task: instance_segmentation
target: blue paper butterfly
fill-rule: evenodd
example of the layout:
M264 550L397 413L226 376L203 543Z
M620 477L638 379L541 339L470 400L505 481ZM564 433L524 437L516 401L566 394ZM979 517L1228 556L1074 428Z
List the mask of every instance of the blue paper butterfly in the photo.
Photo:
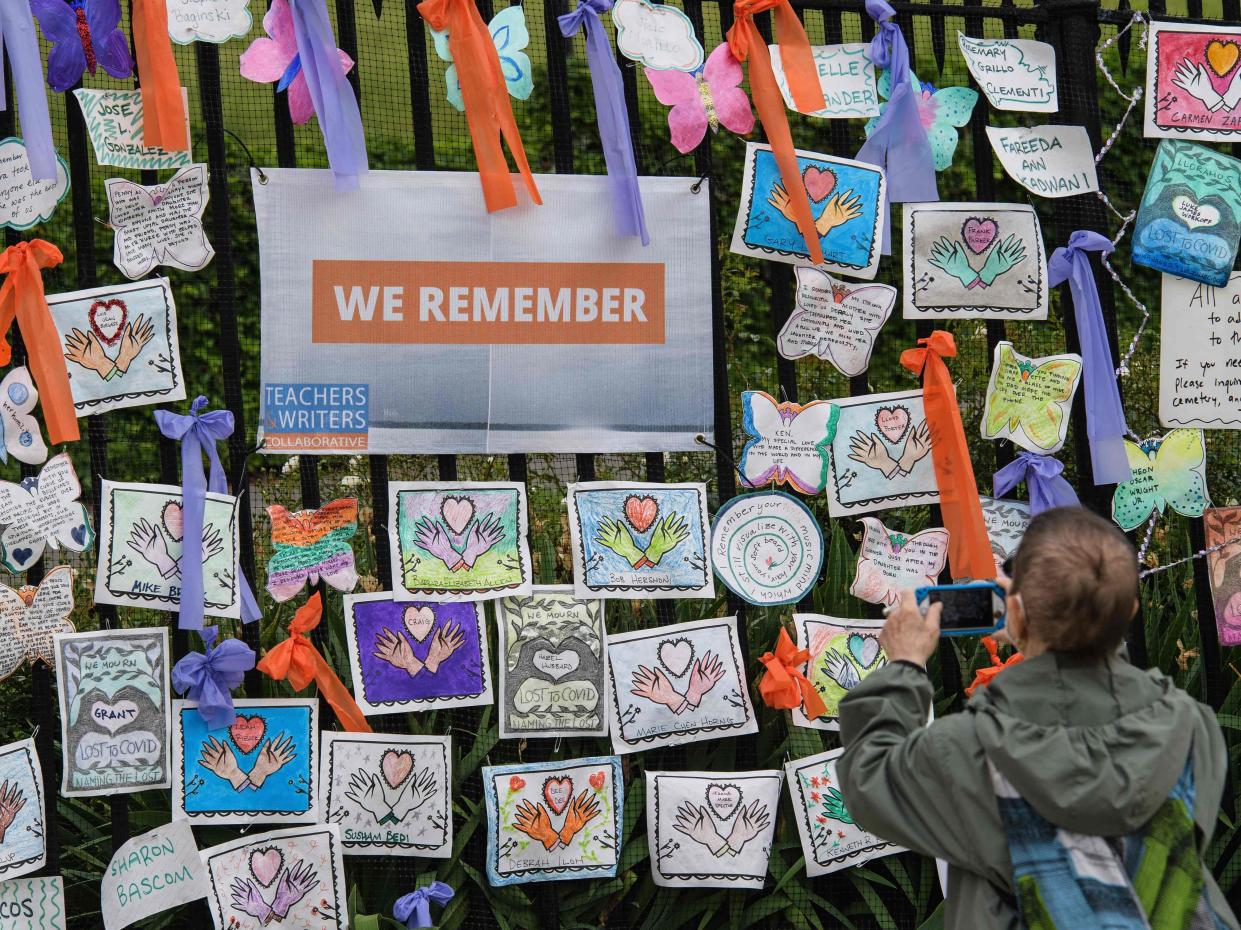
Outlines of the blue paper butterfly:
M911 69L909 73L921 123L926 130L934 158L935 170L942 172L951 166L958 140L958 129L967 125L979 92L967 87L951 87L936 89L932 84L920 82ZM891 72L885 69L878 80L878 91L885 101L880 107L880 115L869 120L865 126L867 137L872 133L886 107L886 100L890 95Z
M502 10L494 16L488 28L498 53L501 68L510 96L520 100L528 99L533 89L531 62L523 50L529 45L529 38L523 6L513 5ZM445 73L447 101L462 113L465 108L455 64L450 64ZM448 31L431 30L437 54L442 60L452 63L453 59L449 46Z

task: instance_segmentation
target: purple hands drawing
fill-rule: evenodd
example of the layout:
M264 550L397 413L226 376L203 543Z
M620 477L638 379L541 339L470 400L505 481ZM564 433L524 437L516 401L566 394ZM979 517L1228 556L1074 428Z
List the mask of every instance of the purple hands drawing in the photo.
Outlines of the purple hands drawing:
M476 515L474 500L463 496L445 496L441 502L440 517L434 520L424 516L415 524L414 544L441 561L450 571L471 570L478 559L493 548L505 535L500 519L495 514L487 513L480 518Z
M283 852L277 847L266 847L251 851L248 858L249 877L234 877L231 887L233 909L257 919L265 926L274 921L278 923L288 917L291 909L320 883L313 864L300 859L295 861L292 866L285 867ZM266 891L274 886L274 892L269 903Z

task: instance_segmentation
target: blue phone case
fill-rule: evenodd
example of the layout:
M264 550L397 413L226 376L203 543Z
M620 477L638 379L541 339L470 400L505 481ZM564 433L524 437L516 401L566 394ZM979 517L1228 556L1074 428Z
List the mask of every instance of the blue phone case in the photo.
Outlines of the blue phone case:
M926 602L930 592L935 591L958 590L983 587L989 589L1000 597L1001 602L1006 604L1006 596L1003 588L993 582L975 582L971 583L941 585L922 587L914 590L918 604L922 604ZM983 627L962 629L945 630L941 629L941 636L951 636L984 635L996 632L1005 626L1006 616L1006 611L995 624Z

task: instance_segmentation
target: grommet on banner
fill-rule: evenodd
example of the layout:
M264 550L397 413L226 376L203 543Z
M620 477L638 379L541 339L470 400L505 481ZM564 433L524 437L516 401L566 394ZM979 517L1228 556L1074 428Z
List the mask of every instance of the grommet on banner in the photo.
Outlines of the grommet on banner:
M710 175L708 174L702 174L699 178L691 187L690 189L692 193L696 194L700 193L703 183L709 179Z
M751 490L756 490L759 488L752 484L739 469L735 461L732 457L717 446L707 440L703 434L700 433L695 435L695 442L710 449L727 462L744 485Z

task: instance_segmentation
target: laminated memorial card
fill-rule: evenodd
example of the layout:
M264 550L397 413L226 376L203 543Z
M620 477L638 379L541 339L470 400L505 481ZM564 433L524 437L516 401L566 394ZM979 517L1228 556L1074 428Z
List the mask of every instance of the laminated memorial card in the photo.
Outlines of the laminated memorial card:
M743 391L742 396L742 425L747 438L738 460L737 469L744 485L751 488L759 488L769 484L784 485L803 494L816 495L822 492L828 469L828 448L836 432L838 408L827 400L814 400L803 404L789 401L779 402L764 391Z
M351 733L327 731L321 737L320 785L324 820L339 827L344 855L409 856L444 858L452 856L451 744L449 736L412 736L388 733Z
M530 595L494 601L499 647L499 734L501 738L604 736L608 732L604 605L599 599L578 599L570 586L536 586Z
M144 170L165 170L186 167L192 163L190 147L180 151L169 151L158 146L148 146L142 136L145 117L141 90L99 89L81 87L72 91L81 108L97 164L102 165ZM190 139L187 90L182 88L183 103L186 110L185 138Z
M170 786L169 747L171 720L167 628L121 629L55 635L56 665L64 764L61 793L67 796L109 795Z
M0 583L0 681L24 665L39 662L50 667L54 664L54 638L56 634L75 632L70 617L74 608L73 585L73 568L60 564L47 573L38 585L24 585L16 590Z
M0 881L0 917L5 919L5 930L66 930L67 911L65 906L63 878L59 875L52 877L31 877Z
M26 144L19 138L9 136L0 141L0 227L7 227L19 231L25 231L49 220L60 203L67 197L70 185L68 166L62 158L56 155L56 178L49 180L35 180L32 175Z
M637 181L652 242L617 236L611 223L612 191L606 176L538 175L544 207L484 212L474 172L369 171L356 191L336 192L328 170L265 169L253 184L258 230L261 304L260 433L267 453L580 453L697 451L697 434L713 440L711 195L695 178L641 177Z
M985 524L988 532L997 569L1001 568L1008 559L1015 555L1019 544L1032 517L1030 504L1020 501L982 496L980 500Z
M482 604L474 602L433 603L396 601L389 591L345 596L345 625L355 700L365 715L397 713L413 710L484 705L492 703L487 641Z
M878 638L884 624L884 620L843 619L815 614L793 614L798 648L807 650L810 656L805 673L827 709L823 714L813 719L809 718L801 706L792 710L793 723L801 726L824 730L839 730L839 707L841 699L867 676L888 663Z
M1204 523L1205 544L1208 550L1207 563L1210 586L1220 644L1224 646L1241 645L1241 507L1233 506L1207 509L1203 517Z
M247 824L267 822L312 823L320 819L320 788L318 784L318 699L234 699L235 722L216 730L208 729L194 702L174 701L172 817L205 824Z
M0 881L0 889L11 887L9 880L42 869L46 860L46 835L44 783L36 748L32 739L24 739L0 747ZM0 901L8 896L0 890Z
M877 518L867 516L860 519L863 529L855 575L849 591L854 596L871 604L896 605L903 590L937 584L940 574L946 566L949 536L948 531L940 527L924 529L915 533L906 533L889 528Z
M1057 198L1098 191L1099 187L1094 153L1085 127L1077 125L1045 125L1030 127L1005 127L987 126L987 133L993 150L1007 174L1030 192L1042 197Z
M1241 429L1241 273L1233 272L1225 286L1216 287L1165 273L1162 279L1159 390L1159 418L1162 425L1170 427L1194 427L1202 429Z
M20 483L0 481L0 525L5 526L0 536L0 560L6 570L16 574L27 571L50 549L83 552L91 548L95 538L86 506L80 501L81 486L71 458L66 451L47 460L38 475L22 479Z
M745 664L738 641L736 616L675 624L608 636L608 675L612 698L610 728L613 747L617 753L628 753L663 745L673 745L758 732L746 679Z
M1055 48L1049 43L1029 39L1007 38L971 38L958 31L958 43L970 73L993 107L998 110L1044 112L1053 113L1058 110L1057 78Z
M699 483L671 484L636 482L590 482L567 485L567 499L575 594L583 598L709 598L714 596L714 584L707 553L708 527L706 485Z
M897 288L881 283L858 284L842 282L815 268L799 267L795 269L797 285L795 308L782 327L777 340L777 349L782 357L795 360L812 354L830 363L839 371L849 377L860 375L868 368L878 333L888 319L896 302Z
M1053 454L1063 447L1067 434L1073 399L1081 382L1083 366L1081 356L1069 353L1037 358L1027 357L1019 352L1006 340L995 345L991 374L986 390L980 432L984 439L1008 439L1016 445L1039 454Z
M793 496L777 491L764 491L739 495L724 503L717 512L711 535L711 559L714 571L729 589L748 603L765 606L795 603L807 595L818 582L823 563L824 541L818 521L806 505Z
M1144 97L1144 133L1146 137L1175 138L1222 142L1234 141L1241 137L1241 38L1241 27L1221 25L1150 21L1147 38L1147 67Z
M869 45L865 43L846 43L842 44L812 46L811 51L826 106L820 110L808 111L806 115L821 118L865 118L877 116L879 112L879 99L877 94L875 66L868 56ZM784 72L779 44L771 44L769 48L772 69L778 86L788 108L797 111Z
M1125 438L1124 447L1132 473L1132 479L1117 485L1113 495L1112 518L1126 532L1136 529L1147 520L1158 516L1169 509L1188 517L1201 517L1210 503L1206 477L1206 445L1203 432L1199 429L1177 428L1161 436L1155 436L1136 442Z

